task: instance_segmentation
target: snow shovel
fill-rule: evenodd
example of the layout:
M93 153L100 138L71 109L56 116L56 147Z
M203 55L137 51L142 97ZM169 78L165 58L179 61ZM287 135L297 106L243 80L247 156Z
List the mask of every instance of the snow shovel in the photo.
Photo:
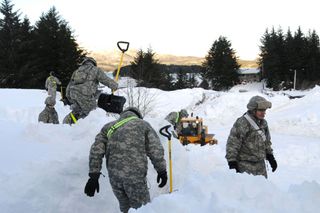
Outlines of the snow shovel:
M120 113L123 111L123 107L126 101L125 97L121 96L114 95L115 90L112 90L112 94L107 94L103 93L99 96L98 103L98 107L102 108L103 109L107 112L114 113ZM119 77L120 70L122 65L124 53L128 50L129 46L129 42L121 41L117 42L117 44L118 47L121 51L122 52L120 62L118 66L117 72L115 77L115 81L117 82ZM121 45L126 45L125 48L122 48Z
M169 191L171 194L172 190L172 168L171 151L171 134L168 130L171 126L172 125L167 125L163 127L159 130L159 132L160 134L168 138L168 144L169 160L169 176L170 186ZM164 132L165 129L165 134Z

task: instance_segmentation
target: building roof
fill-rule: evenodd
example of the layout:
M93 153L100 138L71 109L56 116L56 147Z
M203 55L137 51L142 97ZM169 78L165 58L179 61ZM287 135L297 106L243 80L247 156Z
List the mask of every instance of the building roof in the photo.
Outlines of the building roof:
M260 69L258 68L240 68L238 71L239 74L244 74L242 75L251 74L256 74L260 73Z

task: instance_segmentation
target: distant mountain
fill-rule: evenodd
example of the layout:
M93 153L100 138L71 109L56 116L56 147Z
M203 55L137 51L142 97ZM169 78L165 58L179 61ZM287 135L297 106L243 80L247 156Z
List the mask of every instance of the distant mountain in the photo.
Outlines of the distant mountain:
M121 51L119 50L113 50L115 51L92 52L88 54L90 56L95 58L97 62L100 67L107 71L112 71L116 70L120 62L121 55ZM201 65L205 58L201 57L189 56L178 56L167 54L156 54L156 56L161 64L165 64L170 65L170 64L177 65ZM123 63L122 66L130 65L130 62L133 61L135 56L136 56L137 50L128 50L125 54L123 59ZM255 60L241 60L240 58L239 63L242 68L254 68L258 67L257 61Z

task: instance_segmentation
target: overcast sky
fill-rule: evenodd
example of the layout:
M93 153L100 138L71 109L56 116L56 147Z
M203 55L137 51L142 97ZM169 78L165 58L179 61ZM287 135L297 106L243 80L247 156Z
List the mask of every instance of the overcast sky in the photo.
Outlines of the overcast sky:
M238 57L242 59L255 59L259 53L260 39L267 28L280 27L286 32L289 26L292 31L296 31L297 27L301 26L303 32L307 34L309 29L315 30L319 35L320 31L319 22L320 18L319 7L316 0L85 0L10 0L15 5L14 10L20 9L22 16L26 15L30 20L32 24L37 21L43 12L47 12L54 5L61 17L68 22L79 44L89 50L110 50L116 47L116 42L120 40L130 41L130 48L146 50L149 46L157 53L204 57L216 39L220 36L225 36L231 43Z

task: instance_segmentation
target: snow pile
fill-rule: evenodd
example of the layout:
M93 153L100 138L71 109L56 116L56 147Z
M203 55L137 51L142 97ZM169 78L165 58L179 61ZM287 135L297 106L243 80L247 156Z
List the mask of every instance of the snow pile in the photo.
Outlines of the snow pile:
M169 183L163 189L157 188L156 173L151 164L149 165L148 180L152 202L136 210L131 209L130 212L160 213L217 212L318 212L320 205L320 110L320 86L308 91L298 91L305 97L298 99L292 99L280 92L261 93L263 88L261 83L236 86L228 92L219 92L195 88L166 92L155 89L148 89L149 94L154 95L153 109L145 118L157 130L168 123L163 119L169 112L186 108L189 112L204 118L204 122L219 141L219 145L209 146L182 146L176 139L172 140L173 184L174 193L169 194ZM53 212L57 213L78 212L102 212L115 213L119 212L118 203L112 192L104 164L102 172L107 176L100 178L100 193L93 198L88 197L82 192L88 177L88 154L95 137L105 123L113 120L118 116L107 114L101 108L91 112L89 116L72 126L60 124L58 125L37 123L38 116L45 106L46 91L38 90L0 89L0 129L1 134L0 153L0 204L1 212L12 213L34 213ZM226 141L234 121L245 112L248 100L255 95L262 95L273 103L272 109L268 110L266 118L270 127L274 151L279 167L275 173L268 171L269 179L243 174L239 175L228 169L227 163L224 157ZM63 118L70 110L57 100L56 108L61 124ZM160 135L165 151L166 159L168 159L168 140ZM121 89L119 94L124 94L126 89ZM58 93L57 99L61 99Z

